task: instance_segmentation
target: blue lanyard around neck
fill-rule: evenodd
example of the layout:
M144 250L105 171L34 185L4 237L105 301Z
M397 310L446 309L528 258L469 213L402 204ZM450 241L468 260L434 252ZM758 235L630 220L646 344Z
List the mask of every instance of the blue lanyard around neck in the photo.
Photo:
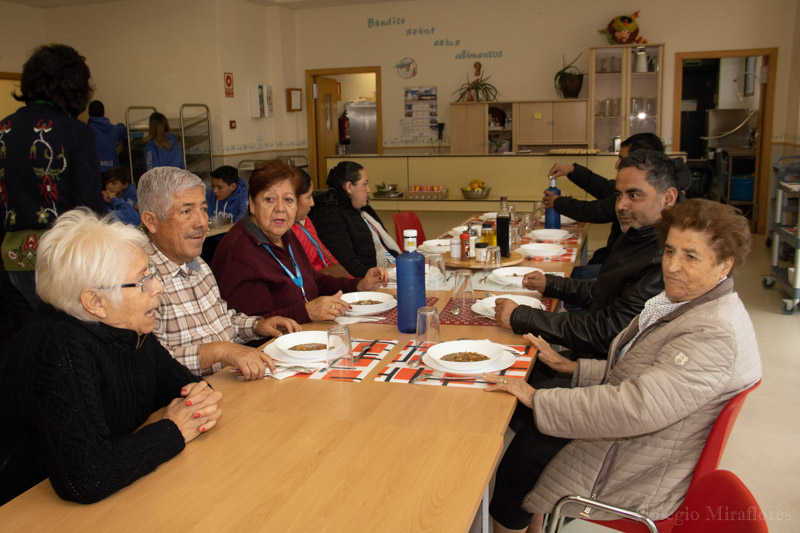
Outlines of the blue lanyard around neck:
M308 302L304 288L303 278L298 265L295 260L291 246L292 245L287 245L294 268L294 274L279 260L275 254L267 244L263 244L263 246L278 263L284 271L294 283L294 284L300 288L304 300L307 304Z
M320 258L322 261L324 266L327 267L328 263L325 258L322 252L320 247L307 229L300 223L296 222L295 224L299 226L301 229L307 236L316 249Z

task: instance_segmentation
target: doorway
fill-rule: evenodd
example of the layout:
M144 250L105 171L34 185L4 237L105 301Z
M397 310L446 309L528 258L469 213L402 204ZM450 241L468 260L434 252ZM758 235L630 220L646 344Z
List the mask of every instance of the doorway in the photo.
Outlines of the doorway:
M374 81L376 153L383 154L381 99L381 66L367 67L338 68L306 70L306 99L308 138L309 169L316 189L326 188L327 166L326 157L336 155L336 146L339 140L338 129L338 119L340 114L338 92L331 94L337 81L343 85L348 81L347 75L373 74Z
M25 104L16 100L12 97L12 93L19 93L21 74L4 72L0 72L0 119L14 113L19 108Z
M769 160L772 131L777 54L777 48L755 49L676 53L675 58L672 147L688 152L690 158L705 162L707 142L699 137L707 137L705 109L718 109L721 91L712 93L716 101L708 102L709 92L702 86L716 82L719 88L733 87L731 81L742 86L735 90L747 94L753 83L757 84L754 97L747 105L739 108L744 117L752 118L752 123L745 122L745 137L751 137L753 156L752 228L758 233L763 233L768 224L766 207L769 203L771 164ZM749 57L761 65L759 69L748 65L744 75L730 80L720 77L721 65L730 64L732 59L740 59L743 64ZM696 84L683 83L685 75L688 82L695 78ZM698 136L700 130L706 134ZM732 187L728 183L728 192Z

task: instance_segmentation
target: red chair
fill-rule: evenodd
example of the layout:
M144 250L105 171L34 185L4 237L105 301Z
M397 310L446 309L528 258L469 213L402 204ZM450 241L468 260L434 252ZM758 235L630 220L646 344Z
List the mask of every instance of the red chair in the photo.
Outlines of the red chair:
M725 447L736 419L743 405L746 396L760 385L760 380L751 387L739 393L726 404L712 427L700 457L694 471L687 494L692 492L700 479L717 470ZM645 523L645 520L657 527L657 533L668 533L672 532L677 520L681 517L680 510L667 518L653 523L650 519L634 512L616 508L603 503L572 496L567 496L558 502L571 498L580 498L580 503L590 507L599 504L596 508L606 510L613 509L630 519L608 520L588 520L603 526L627 533L639 533L645 530L637 523ZM552 525L557 527L557 520L552 516ZM635 516L645 518L643 520Z
M705 475L692 485L682 505L674 515L675 519L672 533L768 533L768 527L763 513L753 495L736 475L726 470L715 470ZM631 519L644 523L651 532L657 533L656 524L640 514L601 505L596 508L610 512L627 516ZM568 502L594 506L590 501L579 497L567 497L560 501L553 513L553 525L557 524L561 506ZM558 529L551 527L550 533Z
M411 211L404 211L393 215L393 219L395 226L396 242L404 252L403 230L408 229L413 229L417 230L417 244L420 245L426 240L424 231L421 223L415 212Z

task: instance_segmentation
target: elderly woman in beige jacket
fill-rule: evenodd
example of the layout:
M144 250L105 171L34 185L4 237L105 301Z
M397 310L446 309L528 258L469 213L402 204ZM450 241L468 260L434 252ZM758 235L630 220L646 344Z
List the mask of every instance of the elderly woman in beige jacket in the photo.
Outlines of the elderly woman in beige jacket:
M508 392L533 409L533 420L516 434L499 466L491 508L496 533L508 531L540 531L543 513L551 512L556 502L565 495L576 494L641 512L657 520L667 517L680 506L709 432L723 406L739 392L753 385L761 376L760 358L752 323L728 276L733 268L743 262L751 246L748 221L732 207L694 198L665 211L658 232L665 249L662 263L665 291L647 301L644 310L612 343L607 361L582 359L574 363L556 354L542 338L525 337L540 350L540 358L556 370L573 374L573 388L535 390L523 380L486 374L483 378L494 383L487 390Z

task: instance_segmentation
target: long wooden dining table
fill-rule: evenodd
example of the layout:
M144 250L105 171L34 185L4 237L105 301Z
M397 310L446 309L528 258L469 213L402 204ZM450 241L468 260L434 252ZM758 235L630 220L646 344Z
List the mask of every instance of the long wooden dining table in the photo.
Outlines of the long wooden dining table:
M349 325L353 339L393 340L378 363L361 380L306 379L301 375L279 380L240 381L238 373L227 368L208 378L210 385L223 392L223 417L214 429L190 442L181 454L101 502L85 506L60 499L46 480L0 508L0 522L2 531L282 531L365 531L466 532L472 523L502 452L504 434L517 400L505 393L488 393L477 387L438 386L434 383L385 382L377 377L415 336L399 332L395 324L361 323ZM502 345L520 345L522 337L495 325L446 325L441 326L441 341L487 338ZM439 299L433 304L443 313L453 291L428 291L426 296ZM535 265L545 271L571 272L571 262ZM304 329L323 330L334 322L316 322L304 325Z

